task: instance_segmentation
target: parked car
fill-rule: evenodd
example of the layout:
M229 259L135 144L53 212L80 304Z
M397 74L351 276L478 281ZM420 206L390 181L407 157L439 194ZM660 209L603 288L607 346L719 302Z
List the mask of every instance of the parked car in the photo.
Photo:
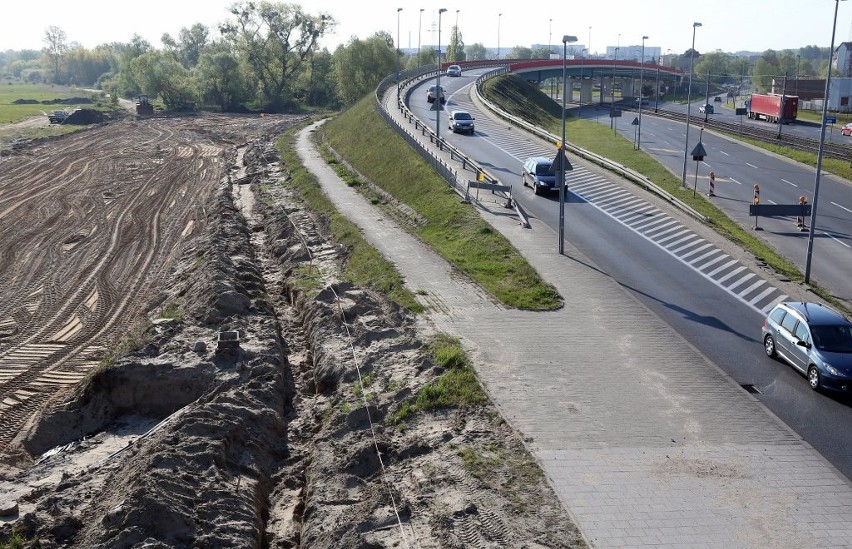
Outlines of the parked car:
M69 114L66 110L55 110L48 116L50 124L60 124L65 121L66 118L68 118Z
M770 357L780 357L806 376L812 390L827 389L841 391L852 391L852 322L835 310L817 303L801 302L784 302L775 306L764 321L762 329L763 342L766 355Z
M448 121L449 129L455 132L468 132L472 135L475 130L474 117L467 111L454 110L450 112Z
M707 103L699 107L699 113L704 114L713 114L714 112L714 108L712 104Z
M852 136L852 123L848 123L842 127L840 131L843 136Z
M442 104L446 103L445 91L443 87L439 86L433 85L429 87L427 94L427 102L433 103L437 96Z
M462 73L462 68L458 65L450 65L447 69L447 73L446 71L447 76L452 77L460 77Z
M524 186L532 186L535 194L539 195L548 190L557 190L556 175L550 172L550 168L553 161L549 158L545 157L530 157L523 164L522 182Z

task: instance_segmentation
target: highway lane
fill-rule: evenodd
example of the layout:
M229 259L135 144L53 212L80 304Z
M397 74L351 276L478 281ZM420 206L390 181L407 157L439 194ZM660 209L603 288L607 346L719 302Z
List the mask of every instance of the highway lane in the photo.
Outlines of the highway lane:
M714 113L709 115L709 118L716 119L727 123L747 125L778 133L778 125L762 120L752 120L745 116L736 116L734 104L724 101L726 95L721 95L723 102L713 102L715 96L711 95L709 101L714 107ZM782 134L788 134L810 139L819 140L821 128L818 123L799 119L794 123L782 125L781 130ZM846 144L852 143L852 137L843 136L840 132L843 123L833 124L826 127L826 139L837 143ZM660 104L660 108L686 114L686 104L664 102ZM703 95L691 102L691 114L699 117L699 107L706 101ZM737 106L743 106L743 98L736 103ZM650 106L652 110L654 105L652 100Z
M706 194L709 188L709 172L714 170L716 178L715 204L744 227L754 227L754 218L748 217L748 208L753 199L753 185L759 184L761 202L765 204L797 204L802 195L813 205L815 169L771 154L721 135L706 131L702 133L699 125L692 124L690 128L690 152L700 138L708 154L698 167L697 191ZM848 182L824 172L821 179L816 231L814 237L811 274L813 281L829 289L840 299L852 301L852 246L852 190ZM643 114L641 148L678 176L682 175L685 134L685 123ZM804 271L806 260L808 233L797 230L795 218L760 218L757 225L763 229L757 234ZM635 114L629 113L618 126L618 131L626 138L634 140L633 127L628 122ZM583 114L609 125L608 112L586 107ZM696 163L687 157L687 186L694 187Z
M811 392L803 376L781 363L764 357L759 330L767 307L784 296L767 284L761 285L760 278L709 242L692 234L689 222L654 208L646 199L638 198L593 167L572 157L575 170L568 177L570 192L566 206L566 237L594 262L595 267L606 273L673 327L689 343L697 348L741 384L753 385L761 392L755 396L812 445L848 477L852 477L852 402ZM526 155L553 154L553 145L540 142L476 109L467 96L467 88L475 78L470 72L461 78L441 78L450 98L446 109L461 108L475 115L477 128L475 136L453 135L447 128L447 112L441 112L441 134L504 182L514 184L514 196L532 216L555 229L558 218L558 199L554 196L534 196L531 189L520 187L521 164ZM425 100L425 90L422 86L411 95L411 107L417 116L434 127L435 117Z

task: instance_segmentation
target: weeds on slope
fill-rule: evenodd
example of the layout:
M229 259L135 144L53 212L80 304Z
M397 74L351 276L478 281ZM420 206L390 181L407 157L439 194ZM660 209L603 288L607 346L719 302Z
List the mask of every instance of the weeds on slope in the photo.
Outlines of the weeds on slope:
M356 285L373 288L386 294L396 303L414 312L423 312L423 307L411 292L405 288L403 279L391 264L373 247L362 237L357 227L338 212L322 190L315 177L301 163L295 151L294 141L297 133L303 128L297 127L288 130L280 137L277 144L283 161L290 175L286 183L299 193L307 207L325 218L334 239L348 250L348 256L343 271L343 276Z

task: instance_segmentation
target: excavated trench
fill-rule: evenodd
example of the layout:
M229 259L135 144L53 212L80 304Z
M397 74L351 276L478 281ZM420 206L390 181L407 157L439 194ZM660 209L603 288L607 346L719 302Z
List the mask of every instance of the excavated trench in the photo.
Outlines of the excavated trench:
M379 294L341 281L340 268L346 252L327 237L326 220L311 213L282 181L289 177L270 140L256 140L231 151L226 161L233 166L207 209L207 233L203 240L185 251L163 302L163 311L176 304L183 316L155 319L141 337L141 348L94 374L77 392L53 405L21 434L17 442L37 460L13 477L0 480L0 498L14 498L19 515L0 528L0 543L11 538L13 527L35 547L401 547L577 547L584 542L518 437L492 408L439 408L410 418L404 428L385 425L385 418L445 372L432 361L409 313ZM322 283L315 294L307 295L290 283L296 271L313 273ZM217 333L238 331L240 348L217 348Z

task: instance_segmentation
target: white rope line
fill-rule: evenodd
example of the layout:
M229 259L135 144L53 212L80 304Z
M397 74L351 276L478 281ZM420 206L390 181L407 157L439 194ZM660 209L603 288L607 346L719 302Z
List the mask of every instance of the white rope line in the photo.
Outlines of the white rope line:
M361 365L356 353L351 332L343 310L340 298L333 286L329 286L335 297L341 319L346 330L348 344L351 352L361 388L361 397L367 416L373 443L381 469L381 479L386 488L391 501L394 513L406 548L411 548L393 493L393 486L386 477L387 471L382 457L382 453L378 446L378 442L374 423L371 415L361 372ZM292 219L287 216L296 233L299 237L308 254L311 266L313 264L313 256L306 240ZM412 536L418 547L420 546L413 524L409 521L409 526Z

